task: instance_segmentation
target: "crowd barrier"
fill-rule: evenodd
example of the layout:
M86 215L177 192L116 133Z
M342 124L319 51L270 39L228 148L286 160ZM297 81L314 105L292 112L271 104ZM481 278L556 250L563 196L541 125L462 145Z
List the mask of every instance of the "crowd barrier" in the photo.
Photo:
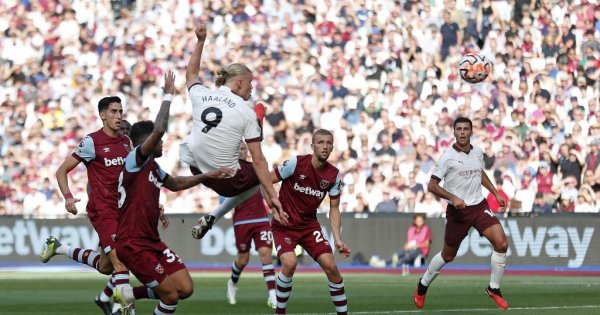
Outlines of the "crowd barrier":
M509 265L514 266L551 266L562 268L577 269L600 266L600 218L596 215L574 214L533 217L510 217L501 219L509 241ZM48 235L53 235L59 238L61 242L84 248L97 248L98 238L87 218L55 220L29 219L6 216L0 218L0 265L12 265L29 264L39 262L38 256ZM352 257L370 257L374 255L381 257L389 257L401 247L406 240L406 232L412 221L412 214L356 214L344 213L342 217L342 240L352 248ZM168 229L161 232L161 238L187 263L218 264L230 264L236 252L233 228L230 219L221 219L201 241L192 239L190 229L198 219L198 215L169 215L170 225ZM469 235L462 243L456 259L457 263L469 265L489 265L492 246L472 228ZM426 220L432 231L431 255L437 252L442 248L445 221L442 217ZM332 240L328 219L325 215L319 215L326 237ZM349 260L344 263L350 263L357 260Z

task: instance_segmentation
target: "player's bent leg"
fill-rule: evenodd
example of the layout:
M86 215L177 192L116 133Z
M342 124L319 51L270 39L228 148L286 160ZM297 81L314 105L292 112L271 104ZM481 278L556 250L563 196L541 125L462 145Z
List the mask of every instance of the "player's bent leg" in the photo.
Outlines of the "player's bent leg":
M342 280L342 278L334 259L333 254L329 253L325 253L317 256L317 261L327 276L330 281L338 282Z
M187 269L181 269L169 275L168 277L175 287L177 293L180 300L186 299L193 294L193 281Z
M236 207L240 204L247 200L256 193L260 186L261 185L256 185L236 196L230 197L225 199L217 208L210 212L210 214L206 215L199 220L199 225L192 227L192 235L195 239L199 239L203 238L206 233L211 229L213 224L219 219L227 213Z
M493 245L494 251L501 253L506 253L508 248L508 243L507 238L501 225L499 224L495 224L485 229L482 233L490 242Z
M114 312L120 309L123 315L130 314L134 314L135 307L134 302L133 289L130 285L129 270L120 260L117 255L117 251L114 247L107 255L114 269L112 276L113 294L115 298L115 303L113 306L113 312ZM116 297L119 292L121 299ZM125 298L125 304L123 304L122 298Z
M159 296L159 302L155 309L154 314L174 314L179 300L179 293L177 287L177 285L169 274L159 285L153 288L154 292ZM177 274L185 270L181 270L172 274L173 275ZM188 275L189 278L189 272Z
M291 294L293 283L293 275L295 271L297 263L297 258L294 252L292 251L290 252L280 253L281 271L277 278L276 283L276 291L277 305L275 309L275 314L286 314L287 303Z
M120 261L117 255L116 250L117 249L113 249L107 254L114 268L115 273L116 272L129 272L128 268Z
M281 269L281 274L282 274L287 277L293 277L297 264L297 258L294 252L285 252L280 255Z
M98 264L98 271L103 274L110 275L115 271L113 265L113 263L108 255L104 251L100 249L100 258Z
M262 265L263 276L268 290L269 297L267 301L268 306L272 308L276 308L277 300L276 295L275 273L273 264L272 251L270 247L263 246L258 249L259 254Z
M453 261L456 256L458 251L458 247L454 247L444 243L443 249L442 249L441 253L441 257L444 261L445 263L449 263Z
M56 255L64 255L75 261L89 266L97 270L100 270L98 266L101 254L95 251L96 250L73 247L67 244L62 244L55 236L49 236L40 255L40 259L43 263L47 263L50 259Z
M343 315L347 314L347 298L345 294L345 291L343 279L336 264L332 253L323 253L317 257L317 261L327 276L329 283L329 290L331 299L335 307L337 315Z

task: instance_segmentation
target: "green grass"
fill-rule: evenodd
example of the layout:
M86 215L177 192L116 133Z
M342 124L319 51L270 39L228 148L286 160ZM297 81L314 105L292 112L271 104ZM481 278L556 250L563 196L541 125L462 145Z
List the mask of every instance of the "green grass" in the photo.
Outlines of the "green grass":
M411 313L434 314L500 314L492 300L483 292L488 282L488 276L460 276L440 275L429 290L425 308L417 311L411 299L418 275L403 276L397 275L345 274L346 289L351 313L366 314L396 314ZM91 273L0 273L0 314L102 314L93 301L93 297L100 292L106 282L105 277ZM510 314L600 314L600 278L590 277L568 277L510 276L504 278L502 289L511 307ZM242 275L239 285L237 306L228 305L225 298L227 273L193 273L195 290L192 297L179 303L176 314L273 314L266 304L267 296L266 288L261 274L248 272ZM326 314L335 312L329 297L325 275L298 272L294 280L294 285L288 308L288 314ZM136 303L136 314L152 314L156 301L143 300Z

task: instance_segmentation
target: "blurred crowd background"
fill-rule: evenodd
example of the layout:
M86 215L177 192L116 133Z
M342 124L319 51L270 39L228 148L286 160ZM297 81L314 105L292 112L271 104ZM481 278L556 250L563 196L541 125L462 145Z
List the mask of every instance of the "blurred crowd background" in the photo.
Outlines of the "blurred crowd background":
M343 173L342 212L425 212L430 217L444 216L445 203L426 191L436 159L453 143L452 121L459 116L469 116L474 122L473 145L483 146L485 170L510 200L510 215L570 212L597 212L600 208L600 7L596 1L384 0L156 0L4 0L0 2L0 213L51 218L68 217L53 173L86 134L101 128L96 106L101 97L114 94L122 98L127 121L154 119L161 100L162 74L169 68L176 72L178 90L171 109L172 115L160 165L172 174L189 174L189 169L178 161L178 145L191 128L191 107L185 87L185 68L195 43L194 26L199 22L207 24L208 34L199 78L210 87L218 66L241 61L255 71L255 87L251 103L262 101L268 106L263 150L272 167L293 155L310 153L311 132L317 127L334 131L336 147L330 159ZM219 202L213 192L201 186L183 192L162 194L167 212L208 212ZM459 58L467 51L479 52L494 61L493 71L485 82L473 85L461 80L457 72ZM83 164L69 174L71 191L80 201L79 213L85 213L87 175Z

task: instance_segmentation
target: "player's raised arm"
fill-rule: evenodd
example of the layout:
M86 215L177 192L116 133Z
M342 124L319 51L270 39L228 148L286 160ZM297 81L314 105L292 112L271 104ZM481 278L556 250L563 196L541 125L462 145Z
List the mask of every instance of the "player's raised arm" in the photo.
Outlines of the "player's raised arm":
M173 72L170 70L165 73L165 83L163 89L165 94L158 113L154 123L154 128L152 132L141 145L140 150L140 154L143 156L136 155L136 161L138 165L142 164L146 160L142 157L147 157L152 154L156 145L157 145L166 131L168 124L169 113L172 97L175 90L174 86L175 76Z
M65 160L59 167L56 172L56 177L59 188L65 200L65 209L69 212L77 215L78 211L75 204L81 200L74 197L70 190L68 183L68 179L67 174L81 162L72 156L68 156Z
M201 58L205 41L207 35L206 26L203 24L199 24L195 30L195 34L198 40L196 44L193 52L188 63L186 70L186 85L188 89L194 84L198 82L197 78L200 67Z

